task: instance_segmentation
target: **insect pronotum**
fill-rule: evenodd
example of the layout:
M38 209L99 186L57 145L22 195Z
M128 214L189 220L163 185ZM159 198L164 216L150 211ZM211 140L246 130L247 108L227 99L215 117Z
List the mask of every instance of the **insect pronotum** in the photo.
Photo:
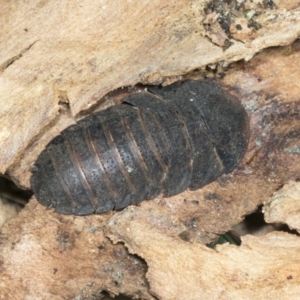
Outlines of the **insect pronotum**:
M84 215L122 209L132 204L137 204L143 200L152 199L161 194L166 197L175 195L187 189L195 190L213 181L222 174L231 172L242 158L246 150L249 137L249 123L247 114L240 102L233 96L222 89L212 80L179 82L166 87L154 87L145 92L136 93L125 98L121 104L90 115L64 130L48 144L38 157L31 180L32 188L39 202L49 207L54 207L57 212L67 214Z

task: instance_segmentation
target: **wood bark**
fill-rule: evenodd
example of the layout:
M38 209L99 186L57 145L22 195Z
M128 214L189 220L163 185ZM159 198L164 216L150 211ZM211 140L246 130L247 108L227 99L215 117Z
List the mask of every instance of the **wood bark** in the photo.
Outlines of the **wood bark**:
M213 12L207 8L208 1L180 1L164 4L160 1L118 1L117 7L113 1L35 1L6 2L1 6L0 59L0 143L0 172L9 174L23 187L29 187L30 169L37 156L52 138L83 115L119 102L125 94L132 92L131 85L169 83L186 78L201 79L204 75L218 78L225 88L240 98L250 117L251 137L247 153L235 171L194 192L188 191L170 198L160 197L123 211L85 217L63 216L42 207L34 197L17 217L6 222L2 228L0 250L0 299L101 299L103 290L115 295L121 293L144 299L246 299L299 299L299 237L291 234L275 232L262 237L244 236L241 247L225 245L212 250L204 246L239 222L259 205L265 203L266 221L271 222L286 222L291 228L299 230L299 212L296 208L298 183L294 183L294 188L286 185L291 181L295 182L300 178L299 155L300 110L299 87L296 81L299 77L300 43L296 39L300 33L300 10L297 1L245 1L243 9L228 5L226 15L235 15L227 31L222 26L222 12ZM290 196L281 196L288 189Z

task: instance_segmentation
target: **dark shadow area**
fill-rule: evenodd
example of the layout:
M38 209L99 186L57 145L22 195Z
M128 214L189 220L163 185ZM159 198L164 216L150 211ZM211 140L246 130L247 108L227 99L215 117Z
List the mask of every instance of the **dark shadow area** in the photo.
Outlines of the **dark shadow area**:
M7 176L0 174L0 229L4 223L9 219L16 217L26 204L29 200L33 194L30 190L23 190L16 186L12 180Z
M33 194L31 190L25 190L21 189L15 185L15 184L8 176L4 175L0 175L0 198L7 201L15 203L21 206L22 207L27 203Z
M251 214L247 215L244 220L236 225L229 231L222 235L220 235L218 239L214 242L206 246L211 248L215 248L216 246L221 244L228 243L240 246L242 242L241 241L241 237L248 234L256 236L262 236L270 232L275 231L287 232L287 233L299 235L299 233L295 230L291 230L286 224L278 223L266 223L264 219L264 215L262 211L262 206L259 206L256 211Z
M273 231L278 231L287 232L291 234L294 234L299 235L296 230L291 230L286 224L278 223L266 223L264 219L264 215L262 211L262 206L259 206L256 211L249 215L245 217L245 219L241 222L233 227L232 230L234 232L239 236L243 236L247 234L250 234L256 236L261 236Z
M101 299L103 300L131 300L133 299L126 296L122 295L117 296L114 298L110 297L108 293L104 292L105 296L105 297Z

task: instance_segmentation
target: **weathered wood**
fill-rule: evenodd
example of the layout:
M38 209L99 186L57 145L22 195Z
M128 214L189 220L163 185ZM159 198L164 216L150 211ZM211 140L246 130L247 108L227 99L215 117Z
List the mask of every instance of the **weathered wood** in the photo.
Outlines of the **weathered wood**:
M31 201L27 207L21 212L17 218L12 219L3 226L1 236L1 256L0 297L4 299L73 299L77 297L87 299L101 299L102 291L107 290L113 295L126 294L145 299L154 299L148 291L148 284L145 278L146 265L140 258L129 254L123 245L113 245L103 232L103 228L111 215L107 214L82 218L59 215L47 210L35 201Z
M233 64L224 72L223 82L232 88L226 87L241 99L251 118L251 139L245 158L234 172L195 192L188 191L175 197L156 199L120 213L84 217L62 216L42 207L33 199L18 217L5 223L1 235L0 260L1 264L0 298L9 299L57 299L81 297L89 299L105 290L113 294L121 293L153 300L152 292L161 299L174 299L178 286L175 276L164 276L183 259L188 263L197 253L195 268L182 269L181 278L194 278L188 274L208 274L207 268L218 271L221 262L223 273L218 273L217 282L213 275L201 279L207 291L216 292L208 298L220 299L219 285L225 287L225 297L241 299L242 292L246 291L251 299L255 298L254 290L260 289L260 296L273 297L265 286L258 285L256 279L266 283L272 274L272 282L266 287L273 288L284 298L292 299L299 291L290 278L298 278L299 261L292 259L295 268L287 262L299 249L299 238L275 233L259 239L247 237L241 249L230 246L221 246L216 254L196 243L208 243L240 221L243 217L269 198L274 192L289 181L300 179L299 154L300 109L299 90L296 79L300 77L298 63L300 59L299 42L286 47L266 50L252 58L254 54L266 47L289 44L300 35L300 12L296 1L282 1L272 8L264 8L259 1L248 2L245 8L259 12L254 18L262 27L254 31L232 32L231 47L224 48L224 32L217 26L210 12L204 13L205 1L179 1L162 6L161 1L129 2L123 0L116 5L110 1L82 1L76 5L70 1L54 1L7 2L1 6L0 59L0 102L2 107L0 115L0 164L2 172L6 171L24 186L29 187L30 167L37 156L49 141L81 114L116 103L131 90L119 89L103 98L105 94L120 87L138 83L169 83L181 78L201 78L198 68L224 66L241 59L252 60ZM257 260L265 262L262 269L249 269L246 257L251 257L250 264ZM113 240L124 242L130 251L143 257L144 261L129 254L124 244L112 245L105 233ZM233 276L249 270L253 282ZM268 247L280 263L277 268L269 262L270 254ZM176 264L160 264L167 254L172 256ZM183 281L180 291L192 291ZM240 268L232 261L236 256L238 262L244 262ZM202 254L212 263L205 266ZM242 285L237 292L233 279ZM284 269L279 277L273 276L280 268ZM159 283L161 279L170 289L163 288ZM259 254L246 248L258 248ZM113 215L107 228L106 224ZM210 76L209 72L200 72ZM229 279L226 272L232 275Z
M264 204L263 208L266 222L271 223L280 223L287 224L290 229L296 229L299 233L300 223L299 217L300 211L300 183L298 182L291 181L281 189L275 192Z
M147 276L150 286L150 291L159 299L164 300L185 299L189 300L204 299L295 299L299 298L300 286L299 274L300 262L299 258L300 240L296 235L280 232L272 232L260 238L248 235L242 239L242 245L239 247L227 244L218 247L214 250L200 244L184 242L174 231L172 235L165 234L166 230L174 226L172 217L162 216L159 211L152 210L144 210L134 207L130 207L118 215L113 216L108 225L109 237L115 242L124 242L131 253L139 255L147 262L148 268Z

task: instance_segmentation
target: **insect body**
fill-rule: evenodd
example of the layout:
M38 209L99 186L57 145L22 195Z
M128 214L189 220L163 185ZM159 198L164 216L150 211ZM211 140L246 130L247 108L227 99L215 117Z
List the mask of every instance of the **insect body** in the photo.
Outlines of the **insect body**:
M195 190L211 182L224 173L231 172L243 156L247 147L249 135L249 124L247 114L238 100L211 81L184 81L163 88L153 87L147 92L136 93L125 98L121 104L90 115L64 130L48 144L35 163L36 170L31 179L32 188L39 202L49 207L55 207L56 211L65 214L83 215L106 212L114 209L118 210L146 199L152 199L162 193L166 197L178 194L188 188Z

